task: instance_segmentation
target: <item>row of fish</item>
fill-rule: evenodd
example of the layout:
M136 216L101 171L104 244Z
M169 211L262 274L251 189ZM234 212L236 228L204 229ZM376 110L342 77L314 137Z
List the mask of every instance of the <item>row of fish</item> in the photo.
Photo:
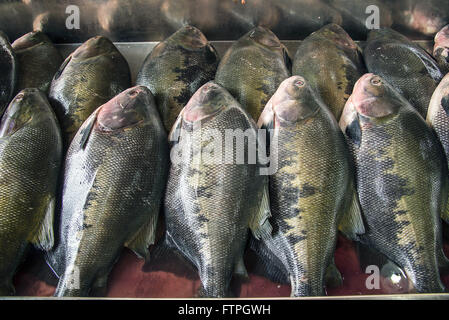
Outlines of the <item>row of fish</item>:
M145 60L137 78L137 86L132 88L126 60L108 39L99 36L88 40L65 60L46 86L21 90L4 113L0 127L0 172L5 184L1 218L0 295L13 293L12 278L29 242L47 251L47 261L60 280L55 294L59 296L89 295L105 288L108 275L124 245L148 260L150 244L154 244L160 205L164 210L165 233L156 246L179 251L197 267L202 284L201 296L221 297L229 294L229 283L234 272L246 276L243 255L248 240L267 266L267 271L292 284L292 296L323 295L326 280L342 281L333 259L338 229L351 239L362 241L383 254L403 270L417 292L440 292L444 290L438 268L448 264L442 250L440 214L446 218L447 182L447 164L439 141L424 119L433 91L434 95L427 117L431 118L433 105L439 105L440 140L444 145L447 98L447 80L440 81L443 75L434 59L421 48L391 29L373 31L363 52L340 26L331 23L309 36L300 45L293 60L274 33L263 27L253 29L233 44L220 61L215 49L198 29L187 25L155 47ZM250 134L244 145L245 155L253 138L258 150L268 151L278 169L273 175L259 175L266 165L260 161L242 164L208 164L198 160L210 140L195 141L195 128L198 123L203 131L241 130ZM16 70L20 64L6 41L4 47L7 70ZM434 51L441 57L447 57L446 30L441 30ZM187 154L186 161L170 163L169 147ZM257 127L274 130L266 142L258 139ZM12 79L28 79L15 73ZM31 215L33 221L22 222ZM44 93L48 87L48 102Z
M0 3L0 29L4 30L13 41L21 35L32 30L40 30L49 35L53 41L70 43L83 41L92 36L100 34L117 41L132 41L161 40L186 24L191 24L204 31L209 38L215 40L233 40L256 26L261 25L271 29L282 39L294 39L303 38L327 24L334 23L341 25L354 39L364 40L368 31L366 24L373 12L378 14L380 26L397 28L409 35L422 38L432 36L446 24L449 16L449 8L446 0L398 0L394 1L378 0L253 0L246 1L236 0L217 1L203 0L106 0L99 1L85 0L74 0L69 3L57 0L14 0ZM74 23L75 16L71 17L75 13L79 13L79 27L67 28L66 21ZM373 11L373 6L379 8Z

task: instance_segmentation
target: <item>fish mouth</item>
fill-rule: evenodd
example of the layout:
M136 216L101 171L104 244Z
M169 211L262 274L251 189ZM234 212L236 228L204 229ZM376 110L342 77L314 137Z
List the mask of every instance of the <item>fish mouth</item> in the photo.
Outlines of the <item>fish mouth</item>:
M97 117L97 126L101 132L110 132L136 125L144 121L148 114L148 110L147 108L150 101L151 94L147 88L143 86L136 86L126 90L102 106L100 108Z
M449 49L449 25L447 25L436 34L434 41L435 43L434 52L435 54L436 50L440 48Z
M114 45L110 40L105 37L101 36L97 36L92 38L91 38L85 42L78 48L73 52L72 57L76 59L86 59L98 56L104 54L113 50Z
M188 123L194 123L207 118L211 117L220 112L224 105L221 103L215 103L222 90L221 86L213 82L208 82L199 89L192 97L185 107L183 113L183 119Z
M348 101L353 105L358 114L370 118L382 118L390 115L394 113L394 109L391 104L384 99L385 91L388 91L389 86L381 77L372 73L369 73L362 76L356 83L352 94ZM384 102L381 103L375 103L380 100Z
M48 39L46 35L40 31L33 31L24 35L16 40L12 43L12 47L16 50L22 50L30 48L42 43L48 41Z
M33 115L37 113L43 99L43 93L39 90L35 88L26 88L19 92L13 99L6 110L2 118L0 126L0 137L2 137L13 134L33 120Z
M332 23L327 25L322 28L324 34L330 36L334 42L338 44L339 46L348 48L353 50L357 50L357 46L347 32L340 26L334 23Z
M279 49L284 47L276 35L269 29L265 27L261 26L258 26L252 30L248 33L248 37L252 40L264 46L272 48L277 48Z
M183 47L194 50L195 49L200 49L204 47L209 44L208 40L205 36L199 29L195 27L190 25L187 25L183 27L177 32L181 38L181 42L183 46Z

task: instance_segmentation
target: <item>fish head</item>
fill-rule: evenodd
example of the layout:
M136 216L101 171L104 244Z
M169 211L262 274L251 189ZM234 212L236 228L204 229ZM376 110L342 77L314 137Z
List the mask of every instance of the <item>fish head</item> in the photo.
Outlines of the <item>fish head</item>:
M35 88L26 88L19 92L13 99L6 110L2 118L0 126L0 137L10 135L22 128L28 123L33 122L38 122L43 114L43 106L48 107L48 102L44 94L39 90Z
M24 35L12 43L12 47L16 50L21 50L25 49L30 48L41 43L46 43L50 42L50 40L43 32L39 31L33 31Z
M185 48L190 50L194 50L202 48L208 45L209 43L207 39L203 33L197 28L193 26L189 25L185 25L172 35L171 40L174 40Z
M230 94L226 92L224 88L212 81L210 81L198 89L183 109L182 113L183 119L188 123L193 123L212 117L232 103L230 100Z
M267 110L264 111L261 122L266 123L274 120L272 127L288 127L306 121L315 115L318 111L320 107L320 103L317 97L314 93L305 79L300 76L292 76L282 82L275 94L272 97L267 105Z
M404 103L404 99L383 79L379 76L371 73L368 73L361 77L356 83L354 87L353 92L347 102L361 117L367 121L375 119L383 119L395 114L397 114L402 103Z
M96 126L97 129L103 132L111 132L128 128L144 121L149 117L149 111L148 107L151 103L153 99L151 92L144 86L135 86L124 91L100 107L97 115Z
M262 26L258 26L246 34L243 39L269 50L275 52L279 54L283 57L285 63L288 67L291 66L291 58L289 53L287 49L281 42L277 36L269 29Z
M449 63L449 25L447 25L436 34L434 42L435 42L433 53L434 53L434 56L444 57L447 63Z
M117 51L114 45L108 38L101 36L97 36L92 38L91 38L85 42L78 48L71 55L73 59L82 60L88 59L94 57L106 54L112 52Z
M331 23L323 27L316 32L316 34L328 39L344 50L349 50L353 51L359 48L349 35L342 27L335 23Z

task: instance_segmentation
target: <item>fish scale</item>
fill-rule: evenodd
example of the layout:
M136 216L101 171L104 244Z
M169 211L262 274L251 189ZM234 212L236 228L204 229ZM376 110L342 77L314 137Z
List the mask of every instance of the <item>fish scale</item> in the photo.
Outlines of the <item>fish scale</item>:
M359 141L354 146L354 153L357 170L357 188L367 232L359 237L361 241L383 254L404 270L414 289L419 292L443 292L444 288L439 275L439 267L447 262L442 251L442 242L440 217L447 195L445 188L448 179L444 175L444 166L442 150L435 136L415 109L390 85L380 77L368 73L358 81L346 108L358 110L351 120L345 119L347 136L352 140L351 131L358 125L361 133L357 135Z
M107 39L103 37L96 37L88 40L68 57L63 63L53 79L49 91L49 99L60 121L65 145L66 149L82 124L98 107L105 103L124 90L131 86L131 78L128 64L125 59L114 45ZM81 55L88 53L87 57ZM77 56L79 53L81 57Z
M290 280L292 296L319 296L324 294L326 269L333 263L333 254L336 246L338 227L345 211L349 209L347 198L351 198L353 194L352 186L353 180L350 169L347 146L335 120L330 111L312 91L311 86L307 83L304 88L296 87L295 81L306 83L303 77L295 76L285 80L267 105L258 124L269 128L273 122L275 131L272 139L278 143L270 148L270 159L277 159L278 171L269 177L271 213L270 221L273 226L273 235L261 242L253 242L252 247L259 253L267 257L274 256L280 261L280 265L268 266L267 269L276 267L282 270ZM293 116L297 113L301 115L289 120L282 118L285 114ZM264 258L265 263L269 264L273 259Z
M269 30L263 27L257 27L243 36L231 46L222 58L218 67L215 79L216 82L226 88L239 102L246 111L257 121L265 105L283 80L287 78L290 74L290 68L289 64L291 63L287 49L283 46L277 37ZM268 41L273 42L268 46L262 41Z
M197 28L190 26L185 26L179 30L167 39L157 45L144 61L137 77L136 83L140 85L145 85L151 90L155 97L158 108L166 129L168 133L178 117L179 113L197 89L207 82L213 79L218 65L219 59L215 49ZM194 48L190 47L193 41L198 41L202 44Z
M360 49L343 29L339 26L335 24L330 24L323 27L306 38L297 49L293 64L293 74L303 76L320 96L323 101L330 109L338 121L342 111L356 81L363 75L365 68Z
M13 101L3 117L2 124L2 130L8 124L9 112L13 112L13 107L18 106L19 118L28 115L32 118L24 124L13 124L17 131L11 134L3 134L0 138L0 204L2 211L0 218L0 296L13 293L12 278L17 267L24 257L26 247L30 243L47 250L53 245L52 227L53 215L52 204L54 204L56 189L56 183L62 156L62 145L60 133L56 118L50 106L43 95L35 89L27 89L21 92L24 96L21 100ZM48 218L48 226L47 242L36 239L39 233Z
M15 91L18 92L23 89L28 88L37 88L47 93L54 75L58 70L63 60L62 56L57 49L46 35L39 31L34 31L26 34L12 43L12 47L15 52L19 62L19 71L18 82Z
M370 32L364 52L364 56L367 68L369 72L379 75L392 85L409 101L411 105L417 109L421 116L425 118L430 100L433 93L443 76L435 60L423 49L409 40L399 33L391 29L385 28L386 29L374 30Z
M259 164L247 164L206 163L198 160L209 141L205 139L199 140L194 136L198 134L193 124L184 122L183 113L189 112L189 105L199 105L202 109L202 102L197 102L197 97L209 82L194 95L179 117L176 126L183 130L175 147L188 151L188 157L183 162L172 164L168 180L164 205L168 244L179 251L197 267L202 284L201 295L209 297L223 297L228 295L229 283L233 273L238 271L236 266L243 263L243 253L247 238L250 221L258 213L265 177L258 175ZM252 130L251 135L256 136L255 124L232 97L220 86L213 84L215 88L205 104L217 102L221 107L217 113L201 121L201 135L210 130L218 130L220 141L225 146L225 130ZM247 142L245 144L245 155L248 151ZM220 156L225 157L224 147Z
M58 240L56 248L48 255L47 260L60 279L55 295L61 296L88 296L92 291L105 287L108 275L124 245L128 246L140 256L146 257L148 246L153 242L160 200L163 190L168 160L166 135L152 98L144 98L149 100L137 101L131 108L142 108L142 118L139 122L111 131L103 131L98 128L97 119L107 104L98 109L85 123L75 137L67 153L64 182L62 190L62 202L58 227ZM135 90L140 90L139 97L152 95L145 87L136 87L127 90L109 102L119 111L118 115L110 116L111 121L117 121L121 111L130 108L128 104L116 100ZM79 289L70 285L73 277L79 277ZM85 134L90 134L84 146L81 142ZM139 245L133 245L137 240ZM92 123L93 127L88 131Z
M440 83L432 96L430 103L426 121L434 130L442 146L446 156L446 165L448 160L449 150L449 83L449 77L447 74ZM447 208L442 214L442 218L449 224L449 211Z

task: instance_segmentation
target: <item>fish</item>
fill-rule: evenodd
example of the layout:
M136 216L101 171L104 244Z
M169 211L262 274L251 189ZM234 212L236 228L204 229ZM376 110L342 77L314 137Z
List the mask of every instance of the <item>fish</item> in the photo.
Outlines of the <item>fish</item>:
M403 270L409 282L410 290L422 293L441 293L446 289L440 279L439 266L448 263L442 249L442 240L440 216L445 207L447 196L447 174L445 174L444 154L435 134L409 102L392 86L380 76L369 73L359 79L346 106L339 125L345 134L353 152L356 171L356 184L363 220L365 224L365 233L359 236L359 241L382 254Z
M271 31L264 27L258 26L247 33L232 45L226 52L222 58L218 67L215 77L215 81L229 91L237 100L246 111L257 121L265 105L274 93L282 81L290 76L291 60L287 49Z
M98 36L88 40L67 57L54 76L49 89L49 99L58 117L62 129L65 148L69 146L71 141L84 121L99 107L127 88L131 87L130 69L126 60L110 40L102 36Z
M218 66L219 58L215 49L200 30L192 26L184 26L167 39L157 45L146 58L141 67L137 77L136 84L148 87L154 95L158 109L167 132L170 131L180 112L190 99L195 92L203 85L214 78Z
M258 152L263 149L263 139L259 139L256 124L229 92L215 82L211 81L202 86L192 97L179 116L169 135L171 147L171 165L164 199L165 235L159 245L179 253L197 268L202 285L198 293L199 297L226 297L230 295L229 286L233 273L247 278L247 273L243 260L249 229L256 238L264 238L272 231L268 219L270 212L268 202L268 183L263 164L263 158L258 156ZM231 145L224 142L231 137Z
M386 4L379 0L326 0L326 3L339 12L342 17L341 27L352 37L357 40L365 40L367 35L370 30L369 28L391 27L393 23L392 13L390 8ZM376 17L379 19L376 21Z
M430 102L426 120L428 124L434 131L440 142L446 156L445 163L449 165L447 161L449 158L449 74L446 75L439 84L432 96ZM449 206L442 213L441 218L447 223L449 223Z
M54 244L53 223L58 179L62 160L62 140L59 126L55 115L44 94L36 88L28 88L19 92L11 102L2 118L0 126L0 204L2 213L0 217L0 296L13 295L15 291L13 284L13 277L18 267L26 256L27 250L30 244L42 250L50 250Z
M436 35L434 39L435 44L433 50L433 56L436 60L443 74L446 75L449 71L449 24L439 31Z
M18 62L18 78L15 91L18 92L26 88L37 88L47 93L53 77L58 70L63 60L61 55L58 50L47 36L43 33L39 31L34 31L24 35L12 43L12 47L16 55Z
M139 257L148 258L148 248L154 241L159 210L169 165L167 136L157 111L152 93L145 87L137 86L124 91L96 110L83 124L70 145L65 159L61 206L57 213L58 221L55 233L56 237L55 247L47 255L47 263L59 278L55 296L87 296L106 290L108 275L119 256L123 247L127 247L134 251Z
M334 269L341 282L341 277L334 263L333 258L337 240L338 227L347 213L351 210L358 223L351 226L354 234L362 234L364 230L360 212L354 189L354 172L350 163L349 151L344 137L333 115L303 76L293 76L283 81L267 104L257 124L262 128L272 128L274 132L270 139L270 161L276 161L277 172L269 176L269 193L272 216L269 220L274 230L272 236L252 245L256 252L265 251L265 257L275 256L267 261L278 261L290 281L292 297L325 295L326 270Z
M449 3L444 0L428 0L424 1L418 0L404 0L388 1L384 0L385 3L391 6L392 14L393 12L394 27L399 30L416 39L422 40L425 37L431 38L442 28L447 24L449 17Z
M278 23L270 28L278 37L284 40L296 40L305 38L322 27L330 23L341 24L342 22L342 17L339 12L321 0L279 0L273 1L280 12L279 17L277 20Z
M368 72L377 74L390 84L416 108L423 118L427 116L427 111L431 97L438 84L442 80L443 75L436 62L431 55L418 45L412 42L400 33L388 28L377 30L373 30L369 34L366 46L364 50L364 57Z
M9 39L7 35L0 31L0 68L1 72L0 79L0 118L4 112L12 98L15 91L17 81L18 67L18 60L16 55L10 44Z
M346 102L352 92L353 87L356 82L365 72L365 68L361 51L359 47L341 27L335 24L328 24L312 34L301 43L296 52L293 62L292 74L297 75L301 75L307 80L309 84L320 96L326 106L329 107L336 119L339 120Z

